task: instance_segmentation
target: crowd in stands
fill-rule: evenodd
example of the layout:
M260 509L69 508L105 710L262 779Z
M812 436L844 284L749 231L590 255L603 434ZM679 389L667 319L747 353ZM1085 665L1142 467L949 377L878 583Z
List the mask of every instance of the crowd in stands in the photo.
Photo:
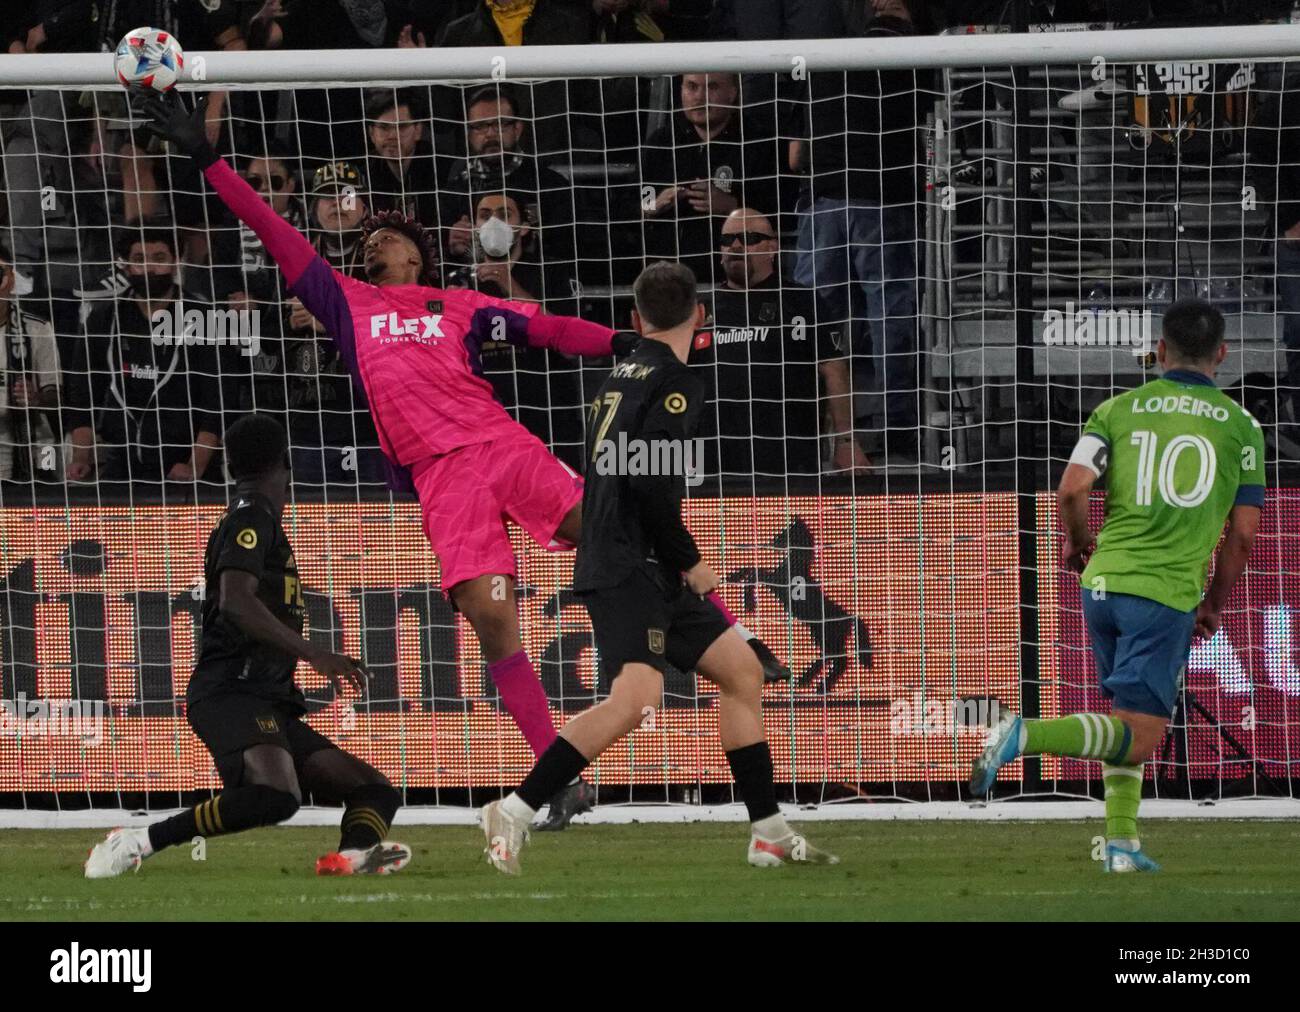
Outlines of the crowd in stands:
M918 237L925 162L918 128L934 95L929 72L912 70L741 76L701 71L676 77L385 87L209 92L208 137L279 215L303 231L336 269L363 276L358 250L362 222L377 211L402 210L436 235L443 287L461 286L622 327L629 323L626 287L649 259L680 259L695 271L712 309L692 356L710 388L708 474L773 487L795 476L863 474L878 463L917 464L920 426ZM223 211L185 160L159 146L124 92L0 92L0 501L22 502L16 487L91 488L98 497L184 498L221 485L220 433L239 413L274 413L290 430L297 486L383 490L384 471L367 409L320 325L291 294L255 235ZM1007 5L916 0L273 0L38 0L0 15L0 51L24 53L109 51L128 29L147 24L174 32L189 51L608 44L678 41L871 36L896 42L952 24L998 22ZM583 411L603 372L544 350L521 351L504 344L486 348L482 368L504 405L570 464L582 467ZM1134 20L1114 2L1030 3L1034 21ZM218 345L183 340L187 310L221 310L248 340ZM1151 16L1186 16L1189 5L1153 4ZM175 327L160 340L160 313Z

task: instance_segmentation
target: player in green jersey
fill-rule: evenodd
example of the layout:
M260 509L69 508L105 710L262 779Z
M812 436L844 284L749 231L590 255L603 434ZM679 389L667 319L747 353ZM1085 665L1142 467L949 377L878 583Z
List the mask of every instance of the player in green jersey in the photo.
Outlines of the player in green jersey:
M992 787L998 768L1021 755L1051 754L1103 762L1108 871L1157 871L1159 866L1141 850L1136 826L1144 763L1164 738L1194 635L1210 638L1217 631L1225 602L1246 565L1264 504L1264 440L1258 421L1215 386L1214 375L1226 356L1223 316L1206 302L1185 299L1168 308L1156 354L1163 377L1103 402L1090 416L1056 493L1065 537L1063 562L1081 575L1082 605L1103 693L1112 703L1110 714L1081 713L1046 721L1008 715L994 728L971 774L971 791L981 797ZM1088 503L1093 484L1107 475L1104 521L1095 542L1088 525ZM1227 520L1228 529L1207 590L1208 566Z

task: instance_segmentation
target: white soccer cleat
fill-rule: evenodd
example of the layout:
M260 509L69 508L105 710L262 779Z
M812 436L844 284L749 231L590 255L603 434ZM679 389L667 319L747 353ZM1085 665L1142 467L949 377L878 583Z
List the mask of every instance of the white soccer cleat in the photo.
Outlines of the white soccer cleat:
M751 835L747 858L750 865L757 867L776 867L789 863L817 864L832 865L840 863L838 857L815 847L800 833L794 832L779 841L769 841Z
M148 829L117 828L113 830L91 850L83 866L86 879L95 879L116 877L130 870L138 872L141 863L148 854Z
M489 863L504 875L520 875L519 855L524 845L529 839L529 829L527 821L512 816L503 809L500 801L493 801L483 807L479 816L486 842L484 853Z

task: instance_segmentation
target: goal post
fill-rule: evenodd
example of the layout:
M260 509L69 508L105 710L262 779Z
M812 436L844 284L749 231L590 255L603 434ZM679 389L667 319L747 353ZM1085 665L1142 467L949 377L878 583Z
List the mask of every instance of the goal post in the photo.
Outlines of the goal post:
M357 270L355 206L408 210L436 231L444 285L473 286L627 328L631 279L649 258L672 256L695 264L710 317L690 360L709 388L701 466L688 483L687 520L732 612L792 668L792 680L764 688L764 715L783 800L852 814L862 799L919 803L946 817L969 808L965 777L989 723L1008 710L1048 717L1101 706L1074 574L1062 569L1054 485L1092 408L1152 377L1162 308L1185 294L1207 298L1225 313L1230 351L1220 381L1265 427L1269 492L1257 548L1215 639L1194 644L1173 729L1148 771L1147 795L1170 801L1269 799L1224 814L1295 814L1300 745L1300 315L1300 262L1280 218L1300 189L1300 24L1215 29L959 32L930 37L411 50L188 53L182 91L227 91L218 150L341 270ZM248 409L283 416L298 460L285 525L299 563L310 637L365 661L375 677L366 699L340 700L303 664L312 725L383 770L413 804L459 810L521 779L533 756L498 700L473 633L444 597L417 503L387 487L369 414L328 341L295 304L255 235L229 218L182 159L150 142L103 54L0 57L0 254L16 278L0 295L5 393L0 401L0 825L43 823L45 809L169 809L220 781L184 717L184 694L198 645L204 541L228 501L218 451L200 474L195 449ZM734 818L731 778L717 739L717 690L675 668L666 675L663 708L592 768L604 804L671 804L707 817ZM513 527L524 640L559 724L609 691L585 611L570 587L573 554L548 552ZM498 347L479 364L506 408L576 469L583 465L583 415L610 365ZM997 782L995 801L1100 798L1096 764L1046 758L1012 764ZM127 322L144 273L167 278L170 330L152 333ZM735 78L734 99L707 78L688 100L685 77ZM859 174L825 201L818 191L835 172ZM162 468L140 480L142 444Z

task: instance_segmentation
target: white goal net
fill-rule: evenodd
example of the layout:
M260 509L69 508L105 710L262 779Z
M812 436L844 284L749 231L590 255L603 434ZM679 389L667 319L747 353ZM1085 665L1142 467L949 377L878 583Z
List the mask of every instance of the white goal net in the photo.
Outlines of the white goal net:
M820 804L866 798L957 802L988 722L1006 709L1047 717L1101 706L1074 575L1062 569L1053 489L1091 409L1159 374L1152 357L1163 308L1185 295L1208 299L1226 315L1230 350L1218 380L1266 430L1268 497L1256 550L1215 639L1194 645L1175 723L1146 775L1160 798L1294 797L1300 753L1300 491L1300 70L1300 27L1202 32L1183 30L545 49L203 54L180 92L226 94L212 129L219 152L337 268L360 275L359 224L372 212L400 209L436 233L442 284L540 304L546 312L630 327L631 282L649 259L679 259L694 268L710 313L690 358L710 393L687 518L732 610L793 672L764 690L765 720L784 800ZM533 756L497 697L472 630L445 598L415 500L390 488L367 407L328 335L294 299L257 237L233 219L185 159L156 142L101 55L0 60L0 373L0 807L167 806L220 785L212 761L184 720L184 694L197 651L204 543L229 499L219 443L224 428L248 410L276 415L289 431L295 476L285 522L302 578L310 637L365 661L374 678L366 697L341 699L304 664L311 724L384 771L412 802L452 806L520 781ZM669 672L663 709L592 768L602 802L729 802L732 781L717 739L717 692L690 672ZM572 554L546 552L514 528L523 637L559 724L609 689L584 609L571 590ZM612 363L487 343L478 366L506 408L575 470L583 468L584 412ZM1096 764L1043 758L1008 766L994 796L1100 796Z

